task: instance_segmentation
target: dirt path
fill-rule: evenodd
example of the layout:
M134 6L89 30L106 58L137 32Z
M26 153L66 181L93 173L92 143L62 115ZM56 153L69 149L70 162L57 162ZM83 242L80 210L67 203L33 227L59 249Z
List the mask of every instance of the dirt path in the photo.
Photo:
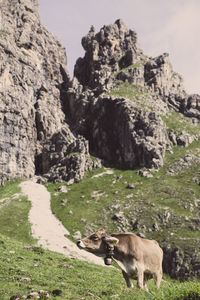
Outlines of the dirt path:
M20 184L23 194L27 195L29 200L31 201L32 205L29 215L29 221L32 227L32 233L33 237L37 239L39 245L46 249L64 254L69 257L74 258L81 260L85 260L97 264L104 265L103 259L96 257L96 256L78 248L75 244L64 236L69 234L69 233L58 219L52 214L50 206L50 194L43 185L38 184L31 181L25 181Z

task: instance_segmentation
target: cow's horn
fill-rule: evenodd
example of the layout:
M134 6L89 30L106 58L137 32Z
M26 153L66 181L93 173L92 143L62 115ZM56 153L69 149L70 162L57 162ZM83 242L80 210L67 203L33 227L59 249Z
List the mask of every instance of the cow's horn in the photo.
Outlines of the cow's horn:
M108 236L104 238L104 241L107 243L112 244L116 244L120 241L116 238L111 236Z

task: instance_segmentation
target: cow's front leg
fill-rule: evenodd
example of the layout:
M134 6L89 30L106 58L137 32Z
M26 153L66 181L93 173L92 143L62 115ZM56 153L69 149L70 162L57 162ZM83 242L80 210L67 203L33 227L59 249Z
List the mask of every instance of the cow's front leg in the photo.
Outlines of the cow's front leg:
M162 278L162 271L158 271L155 275L155 282L158 289L160 286L160 285Z
M144 274L143 269L138 268L137 272L138 271L137 285L139 289L140 288L143 289L144 287L143 283L144 281Z
M128 288L133 288L133 284L130 278L127 273L123 270L122 269L122 273L125 280Z

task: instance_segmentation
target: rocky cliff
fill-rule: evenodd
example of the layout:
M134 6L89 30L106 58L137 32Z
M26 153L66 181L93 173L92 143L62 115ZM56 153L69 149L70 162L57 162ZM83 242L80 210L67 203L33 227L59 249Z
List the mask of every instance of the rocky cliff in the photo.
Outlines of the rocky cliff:
M12 177L31 177L37 174L41 174L48 173L53 165L60 164L59 167L67 164L72 176L65 174L63 179L72 180L76 177L78 181L84 174L84 168L88 169L83 162L80 163L79 152L81 157L93 164L89 157L87 142L83 142L81 148L79 140L70 130L68 125L65 121L65 115L62 108L62 100L64 91L69 83L69 78L66 68L66 57L65 50L58 40L51 34L41 24L38 11L38 5L36 0L2 0L0 3L0 51L1 58L0 83L0 172ZM71 172L70 168L71 164L66 158L71 152L75 152L73 166L79 169L77 176L76 171ZM53 180L57 180L58 177L54 171L54 174L48 175Z
M85 50L85 56L77 60L74 71L74 79L70 81L66 68L66 56L65 51L60 42L41 25L38 10L37 1L32 0L14 1L1 1L0 37L1 57L0 88L0 119L1 123L0 152L1 157L0 168L2 174L19 177L30 177L36 174L43 174L49 180L56 180L78 181L84 176L84 172L101 164L99 160L90 159L90 153L101 159L108 164L125 168L145 167L158 169L162 166L166 150L170 147L170 141L176 142L176 136L172 133L168 133L161 116L171 109L181 112L196 119L199 119L199 95L188 96L185 92L181 76L174 72L171 65L167 53L153 59L145 55L138 45L136 32L128 29L122 20L117 20L114 24L103 27L97 34L93 27L82 40L82 44Z

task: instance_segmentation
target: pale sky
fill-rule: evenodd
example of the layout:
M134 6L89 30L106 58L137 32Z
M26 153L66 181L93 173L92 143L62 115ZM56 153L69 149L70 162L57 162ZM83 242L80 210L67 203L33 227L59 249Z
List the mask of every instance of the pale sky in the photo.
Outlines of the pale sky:
M68 59L67 68L72 77L75 62L78 57L83 56L84 52L81 45L81 38L87 34L92 24L98 32L103 25L108 25L114 23L117 19L122 18L129 28L137 31L139 43L145 54L153 57L168 52L175 71L181 74L184 80L184 84L187 92L200 94L200 0L38 0L39 4L40 14L42 23L55 35L57 36L65 47Z

